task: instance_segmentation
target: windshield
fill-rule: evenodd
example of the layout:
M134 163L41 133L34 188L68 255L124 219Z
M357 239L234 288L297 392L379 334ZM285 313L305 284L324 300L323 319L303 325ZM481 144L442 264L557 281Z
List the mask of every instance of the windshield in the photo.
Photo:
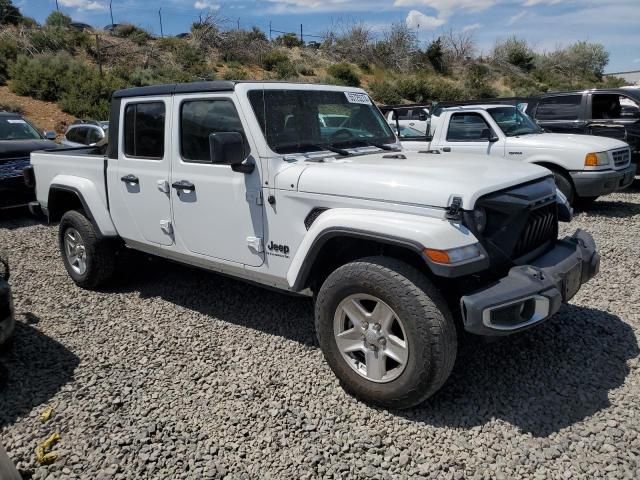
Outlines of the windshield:
M397 141L390 128L378 110L366 95L357 93L337 91L291 90L253 90L247 93L253 109L257 117L268 144L273 151L281 154L316 151L320 151L327 147L339 147L344 148L375 144L392 144Z
M0 117L0 140L33 140L35 139L40 140L42 137L37 130L24 120L18 117Z
M541 133L544 131L528 116L515 107L498 107L488 109L488 111L492 117L503 131L506 136L516 136Z

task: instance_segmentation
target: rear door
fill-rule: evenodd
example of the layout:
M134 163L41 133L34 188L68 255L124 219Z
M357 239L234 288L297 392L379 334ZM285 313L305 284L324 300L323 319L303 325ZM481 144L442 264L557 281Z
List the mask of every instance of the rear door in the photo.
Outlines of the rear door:
M618 93L596 93L589 94L589 99L587 107L587 118L588 122L587 133L594 135L609 137L632 142L634 139L628 137L634 137L633 133L638 134L640 119L640 102L628 96Z
M217 259L258 267L264 262L263 240L263 209L261 191L261 172L256 147L245 133L247 126L233 94L201 94L176 96L173 116L174 130L173 161L171 175L171 198L176 239L180 246L190 252ZM257 165L251 173L233 171L230 165L211 163L209 151L209 135L216 132L240 132L245 139L245 152L251 157L247 161ZM189 188L182 188L186 184Z
M551 132L562 133L584 133L585 125L586 95L580 93L576 94L561 95L546 97L540 99L534 113L534 118L541 127Z
M440 124L446 129L441 132L437 146L432 143L431 147L436 149L445 154L450 152L488 155L504 157L505 137L499 129L494 127L489 119L479 112L463 112L451 112L446 120ZM493 143L489 141L490 136L495 136L499 139Z
M170 221L171 217L168 178L169 180L171 141L171 118L167 113L171 111L172 100L170 96L159 97L123 98L120 111L119 150L117 162L113 167L111 161L108 171L108 181L111 213L118 231L124 239L143 243L168 246L174 244Z

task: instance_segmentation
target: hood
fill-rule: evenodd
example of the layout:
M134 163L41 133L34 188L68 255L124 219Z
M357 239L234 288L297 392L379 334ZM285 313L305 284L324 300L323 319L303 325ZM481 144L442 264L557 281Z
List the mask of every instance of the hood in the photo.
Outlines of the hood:
M310 193L352 197L423 206L448 207L453 196L461 197L463 209L472 209L479 197L502 189L549 176L550 172L545 168L525 163L491 158L481 155L434 154L402 152L406 159L396 158L384 158L393 156L388 153L359 156L336 160L329 159L322 163L302 162L304 168L298 179L298 191Z
M576 148L582 148L585 154L592 152L599 152L628 147L627 143L611 138L587 135L554 133L544 133L540 134L525 135L517 137L507 137L507 146L525 146L532 149L538 148L543 149L571 150L575 151Z
M37 150L49 149L54 148L58 148L58 146L55 142L48 140L43 139L39 140L0 140L0 159L29 157L30 153Z

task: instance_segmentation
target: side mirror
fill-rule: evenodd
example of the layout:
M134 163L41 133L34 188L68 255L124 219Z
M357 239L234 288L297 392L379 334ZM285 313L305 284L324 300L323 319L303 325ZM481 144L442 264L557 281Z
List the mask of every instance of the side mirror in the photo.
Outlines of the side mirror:
M427 114L423 112L420 112L418 116L420 121L426 121L428 118Z
M56 132L52 130L47 131L43 132L46 139L51 140L55 140L57 136Z
M233 170L245 173L251 173L256 165L251 164L249 165L243 163L246 158L244 144L244 139L241 133L237 132L218 132L209 134L209 142L210 158L213 163L231 165Z
M488 138L488 140L490 143L494 143L500 140L499 139L499 138L495 133L491 132Z

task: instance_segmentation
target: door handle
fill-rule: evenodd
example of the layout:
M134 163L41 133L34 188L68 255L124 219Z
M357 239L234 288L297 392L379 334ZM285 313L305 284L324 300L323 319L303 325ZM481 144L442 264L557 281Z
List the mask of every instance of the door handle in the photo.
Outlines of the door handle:
M172 187L176 189L176 190L180 190L195 191L195 185L192 183L186 180L182 180L172 183Z
M129 174L122 177L121 176L121 181L132 184L139 184L139 180L138 177L132 174Z
M442 150L444 152L451 152L451 147L443 147Z

